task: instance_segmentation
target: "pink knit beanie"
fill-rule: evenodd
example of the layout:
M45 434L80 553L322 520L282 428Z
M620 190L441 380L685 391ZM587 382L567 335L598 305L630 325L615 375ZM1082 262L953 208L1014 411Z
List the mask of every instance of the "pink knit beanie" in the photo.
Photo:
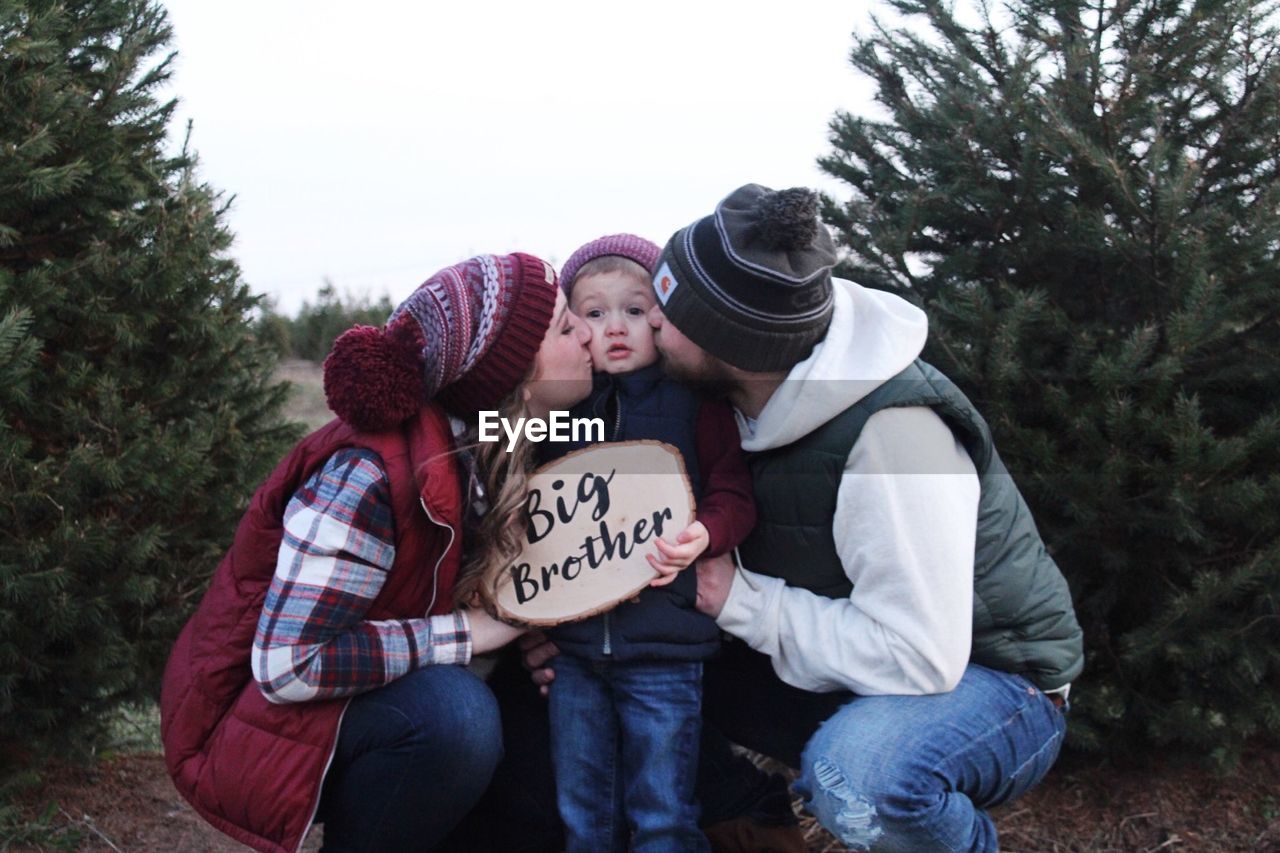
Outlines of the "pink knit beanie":
M605 236L592 241L582 246L572 254L562 267L560 278L560 285L565 291L566 297L570 296L579 270L587 263L597 258L608 256L620 256L636 262L648 273L652 273L661 251L659 246L639 236L624 233Z

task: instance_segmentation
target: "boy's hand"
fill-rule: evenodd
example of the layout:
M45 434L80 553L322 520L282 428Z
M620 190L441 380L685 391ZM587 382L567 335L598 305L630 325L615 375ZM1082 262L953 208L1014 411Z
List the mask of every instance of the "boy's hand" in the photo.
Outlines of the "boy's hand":
M709 544L709 533L701 521L695 521L677 536L676 544L672 545L659 538L654 542L660 553L660 558L656 558L652 555L646 555L646 559L660 576L649 583L651 587L664 586L674 581L679 572L688 566L704 552Z

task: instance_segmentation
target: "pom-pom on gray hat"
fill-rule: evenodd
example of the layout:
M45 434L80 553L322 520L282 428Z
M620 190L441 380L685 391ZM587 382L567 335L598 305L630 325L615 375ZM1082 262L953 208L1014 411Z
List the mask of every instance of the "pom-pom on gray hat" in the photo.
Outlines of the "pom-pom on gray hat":
M815 192L801 187L777 191L750 183L729 194L711 214L676 232L665 246L654 275L655 295L668 321L705 351L729 364L753 372L786 370L807 357L829 326L833 309L831 272L836 260L834 243L827 228L818 220L818 200Z

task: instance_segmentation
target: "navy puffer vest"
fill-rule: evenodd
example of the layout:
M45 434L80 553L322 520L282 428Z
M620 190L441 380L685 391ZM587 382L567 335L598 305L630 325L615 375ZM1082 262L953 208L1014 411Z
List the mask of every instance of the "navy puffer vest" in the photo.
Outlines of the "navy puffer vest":
M550 629L549 635L563 652L590 660L703 660L718 648L718 630L711 618L696 611L696 572L689 568L679 574L676 581L664 587L644 589L635 600L624 602L610 612ZM672 445L681 451L696 499L701 497L701 479L697 460L695 434L699 402L689 390L663 375L658 364L625 374L597 374L592 395L572 411L574 417L603 418L607 441L658 440ZM543 461L550 461L587 443L544 444Z

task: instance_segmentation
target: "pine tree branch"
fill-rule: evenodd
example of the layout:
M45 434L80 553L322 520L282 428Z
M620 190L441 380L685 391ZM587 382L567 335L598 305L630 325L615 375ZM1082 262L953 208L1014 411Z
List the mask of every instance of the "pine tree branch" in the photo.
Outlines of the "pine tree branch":
M1273 620L1280 620L1280 614L1267 614L1256 618L1249 623L1228 635L1230 637L1237 637L1242 636L1250 632L1253 628L1262 623Z
M1225 120L1220 114L1216 117L1221 127L1214 142L1201 159L1201 170L1205 178L1196 196L1194 207L1201 207L1212 187L1215 168L1225 154L1228 144L1235 142L1233 132L1240 118L1251 104L1258 90L1259 82L1267 72L1275 73L1271 63L1276 51L1276 46L1272 43L1253 74L1246 74L1240 96L1228 110L1223 110L1226 114Z

